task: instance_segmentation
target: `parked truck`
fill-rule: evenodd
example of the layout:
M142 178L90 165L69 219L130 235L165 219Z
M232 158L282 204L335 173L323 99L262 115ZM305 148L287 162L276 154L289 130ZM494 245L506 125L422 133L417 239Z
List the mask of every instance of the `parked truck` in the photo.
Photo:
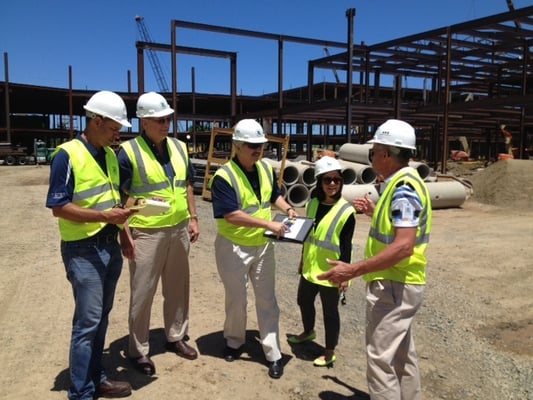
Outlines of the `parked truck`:
M31 156L32 151L26 147L18 145L14 145L10 143L0 143L0 162L5 165L23 165L28 164L29 160L28 157L32 157Z
M20 145L14 145L10 143L0 143L0 164L11 166L14 165L22 165L38 163L39 164L45 164L50 162L50 157L55 148L48 148L43 140L35 139L33 149L29 149L28 147Z

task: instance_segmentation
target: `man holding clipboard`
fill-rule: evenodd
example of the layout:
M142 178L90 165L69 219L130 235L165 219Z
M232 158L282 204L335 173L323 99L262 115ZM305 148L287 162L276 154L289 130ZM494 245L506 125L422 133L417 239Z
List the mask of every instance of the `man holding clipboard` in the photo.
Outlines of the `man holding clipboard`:
M266 230L273 232L278 238L290 229L283 223L272 220L271 209L272 205L287 213L290 218L296 217L297 213L285 200L276 184L275 175L272 166L261 160L262 148L267 141L261 126L257 121L250 119L243 119L234 126L233 145L235 149L235 157L218 169L210 183L214 216L217 223L218 232L215 242L215 254L218 271L225 290L225 310L224 337L226 341L224 352L225 361L231 362L239 358L244 349L246 332L247 287L248 279L252 284L255 295L257 317L262 347L269 367L268 373L271 378L278 379L283 375L283 365L279 337L279 309L275 295L275 264L274 247L272 241L264 235Z

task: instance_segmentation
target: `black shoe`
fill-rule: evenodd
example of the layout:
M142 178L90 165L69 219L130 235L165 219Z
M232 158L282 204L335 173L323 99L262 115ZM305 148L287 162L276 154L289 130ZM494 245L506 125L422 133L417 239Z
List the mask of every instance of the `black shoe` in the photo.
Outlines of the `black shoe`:
M269 369L268 373L271 378L275 379L279 379L283 374L283 363L281 359L269 363Z
M151 376L155 374L156 372L155 365L149 356L140 356L142 357L130 358L130 360L135 368L140 372L146 375Z
M234 361L240 358L240 356L242 352L242 346L237 349L232 348L226 345L224 349L224 357L225 361L230 362Z

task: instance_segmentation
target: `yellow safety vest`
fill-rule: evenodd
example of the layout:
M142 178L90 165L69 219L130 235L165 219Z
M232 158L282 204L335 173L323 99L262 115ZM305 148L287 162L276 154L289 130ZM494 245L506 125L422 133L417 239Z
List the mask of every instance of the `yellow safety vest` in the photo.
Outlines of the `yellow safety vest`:
M132 165L132 180L129 195L136 198L151 198L155 197L163 199L170 204L170 210L161 215L145 216L137 214L132 215L129 220L129 226L143 228L155 228L175 226L190 217L187 199L187 174L189 159L184 143L174 138L167 137L166 144L175 176L173 182L168 179L162 166L156 158L145 139L140 136L121 144Z
M102 211L112 209L115 205L120 204L119 179L119 167L115 152L110 148L105 146L107 175L103 171L85 145L81 140L75 139L59 145L53 156L62 148L68 153L72 167L74 179L74 188L72 202L80 207ZM95 235L108 224L104 222L77 222L62 218L58 219L60 234L63 241L72 241L84 239Z
M274 186L274 175L272 167L264 161L260 160L255 164L258 171L260 186L261 200L258 199L247 177L238 165L232 160L218 169L213 177L219 176L227 182L235 190L237 199L239 203L239 209L252 216L266 220L271 220L271 207L270 200ZM237 244L245 246L260 246L267 243L268 239L264 235L265 229L260 228L236 226L228 222L223 218L216 218L219 234L231 241Z
M333 287L338 286L329 282L330 281L316 279L318 275L330 270L333 267L327 263L326 259L338 260L340 255L340 234L346 222L351 215L355 215L355 210L353 206L344 199L340 198L310 233L304 244L302 276L310 282L321 285ZM310 218L315 218L319 203L318 198L313 198L308 204L306 208L306 215Z
M376 280L390 280L410 284L426 284L425 267L427 263L425 252L429 241L432 219L432 212L430 196L428 188L414 168L406 167L397 172L390 180L375 207L365 251L365 257L369 258L379 253L395 240L394 229L390 215L392 197L396 188L401 185L408 184L416 191L422 202L422 209L419 216L419 224L417 228L416 240L413 254L390 268L366 274L362 277L368 282Z

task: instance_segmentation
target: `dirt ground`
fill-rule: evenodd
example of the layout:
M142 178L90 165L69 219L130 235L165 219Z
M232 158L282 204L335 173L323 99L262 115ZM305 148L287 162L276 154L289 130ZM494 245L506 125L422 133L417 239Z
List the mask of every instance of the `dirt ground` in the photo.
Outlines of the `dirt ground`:
M416 320L415 332L422 373L424 397L428 399L533 399L533 285L532 262L533 215L531 181L533 163L519 161L518 169L499 166L493 174L487 169L469 177L479 188L480 196L469 199L459 208L435 210L432 236L428 252L429 264L425 303ZM291 399L366 399L364 336L364 284L356 280L347 294L347 304L341 307L342 329L335 367L330 369L314 368L311 361L321 353L324 337L320 308L317 320L317 340L309 345L291 347L284 338L301 330L299 310L296 304L297 272L300 244L277 243L277 291L281 314L280 326L286 374L279 380L270 380L258 341L253 295L250 291L247 352L239 362L227 363L222 358L223 291L216 269L213 252L215 229L210 203L197 197L201 236L192 249L190 341L201 353L194 362L164 351L160 292L156 297L152 317L152 352L158 373L149 379L132 369L125 354L127 340L128 270L126 262L119 284L107 338L105 361L111 377L131 382L134 389L131 399ZM0 166L0 208L5 211L0 223L0 266L1 270L0 289L0 400L65 399L68 386L68 350L73 304L70 286L66 279L60 255L57 221L44 206L49 168L45 166ZM355 258L361 257L370 219L358 215L355 239ZM492 201L490 191L506 195L504 205ZM490 180L496 174L499 181Z

